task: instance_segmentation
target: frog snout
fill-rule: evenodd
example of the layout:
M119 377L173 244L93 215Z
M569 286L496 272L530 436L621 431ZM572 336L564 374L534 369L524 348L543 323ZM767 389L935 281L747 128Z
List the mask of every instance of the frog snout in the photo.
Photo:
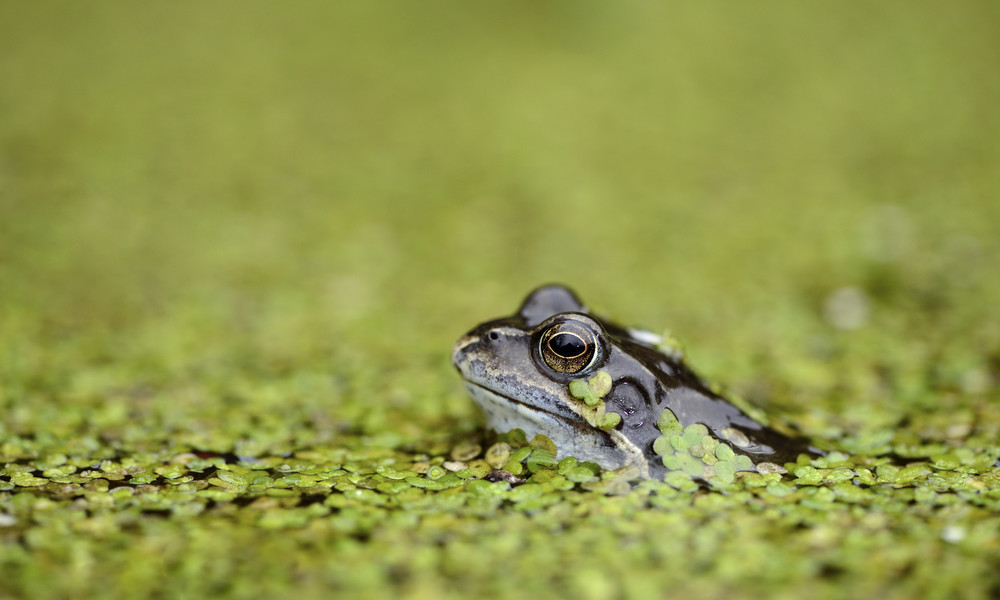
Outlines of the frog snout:
M453 365L461 371L463 365L470 350L478 343L480 339L478 335L466 334L459 339L453 347L451 359Z

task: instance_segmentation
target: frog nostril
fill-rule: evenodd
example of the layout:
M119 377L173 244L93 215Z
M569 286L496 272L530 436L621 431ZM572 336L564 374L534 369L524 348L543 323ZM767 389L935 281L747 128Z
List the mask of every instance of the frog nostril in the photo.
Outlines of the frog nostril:
M500 338L499 334L495 331L490 331L488 335L489 339L492 341L496 341Z

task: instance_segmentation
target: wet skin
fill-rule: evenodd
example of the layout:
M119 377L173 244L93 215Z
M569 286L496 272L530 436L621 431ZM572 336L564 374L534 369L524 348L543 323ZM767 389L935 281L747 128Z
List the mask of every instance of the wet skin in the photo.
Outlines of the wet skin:
M757 465L764 463L778 465L795 460L799 453L812 453L805 442L762 425L706 386L679 358L657 348L658 337L647 332L628 329L590 314L571 289L552 285L531 292L515 315L482 323L457 341L451 359L460 373L473 400L483 409L489 427L499 432L522 428L529 438L541 433L555 441L560 457L571 456L596 462L608 470L634 464L645 477L661 479L668 470L653 448L655 440L663 434L656 424L665 410L671 411L682 428L700 422L711 435ZM610 388L600 397L606 412L620 414L620 422L596 422L592 409L570 390L573 380L590 381L601 371L610 376ZM584 386L574 383L577 392Z

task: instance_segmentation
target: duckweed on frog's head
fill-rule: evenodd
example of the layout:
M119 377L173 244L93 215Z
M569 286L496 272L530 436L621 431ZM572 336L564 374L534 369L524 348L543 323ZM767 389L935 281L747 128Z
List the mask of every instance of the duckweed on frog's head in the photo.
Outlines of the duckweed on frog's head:
M646 477L661 479L668 471L683 471L696 478L731 481L734 471L749 470L760 464L781 464L808 450L804 443L766 427L711 390L686 365L677 353L659 349L659 337L648 332L626 328L591 314L572 291L562 286L546 286L533 291L514 315L482 323L457 341L451 359L463 378L470 395L485 413L489 427L501 433L520 427L529 437L543 433L554 441L561 456L574 456L612 470L632 464Z

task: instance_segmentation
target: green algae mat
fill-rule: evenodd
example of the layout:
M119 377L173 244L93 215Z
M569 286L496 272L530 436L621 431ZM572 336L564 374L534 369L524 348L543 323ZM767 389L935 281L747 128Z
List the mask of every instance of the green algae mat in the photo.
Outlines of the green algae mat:
M808 9L798 4L654 7L645 3L363 4L55 4L6 2L0 11L0 598L518 597L631 598L985 598L1000 595L1000 114L998 8L990 3L861 3ZM699 487L680 471L653 482L556 455L545 439L490 435L448 360L453 342L477 322L511 313L530 288L553 280L571 285L601 314L683 340L693 368L828 452L790 465L787 473L737 473L730 483ZM517 476L515 482L485 476L498 466Z

